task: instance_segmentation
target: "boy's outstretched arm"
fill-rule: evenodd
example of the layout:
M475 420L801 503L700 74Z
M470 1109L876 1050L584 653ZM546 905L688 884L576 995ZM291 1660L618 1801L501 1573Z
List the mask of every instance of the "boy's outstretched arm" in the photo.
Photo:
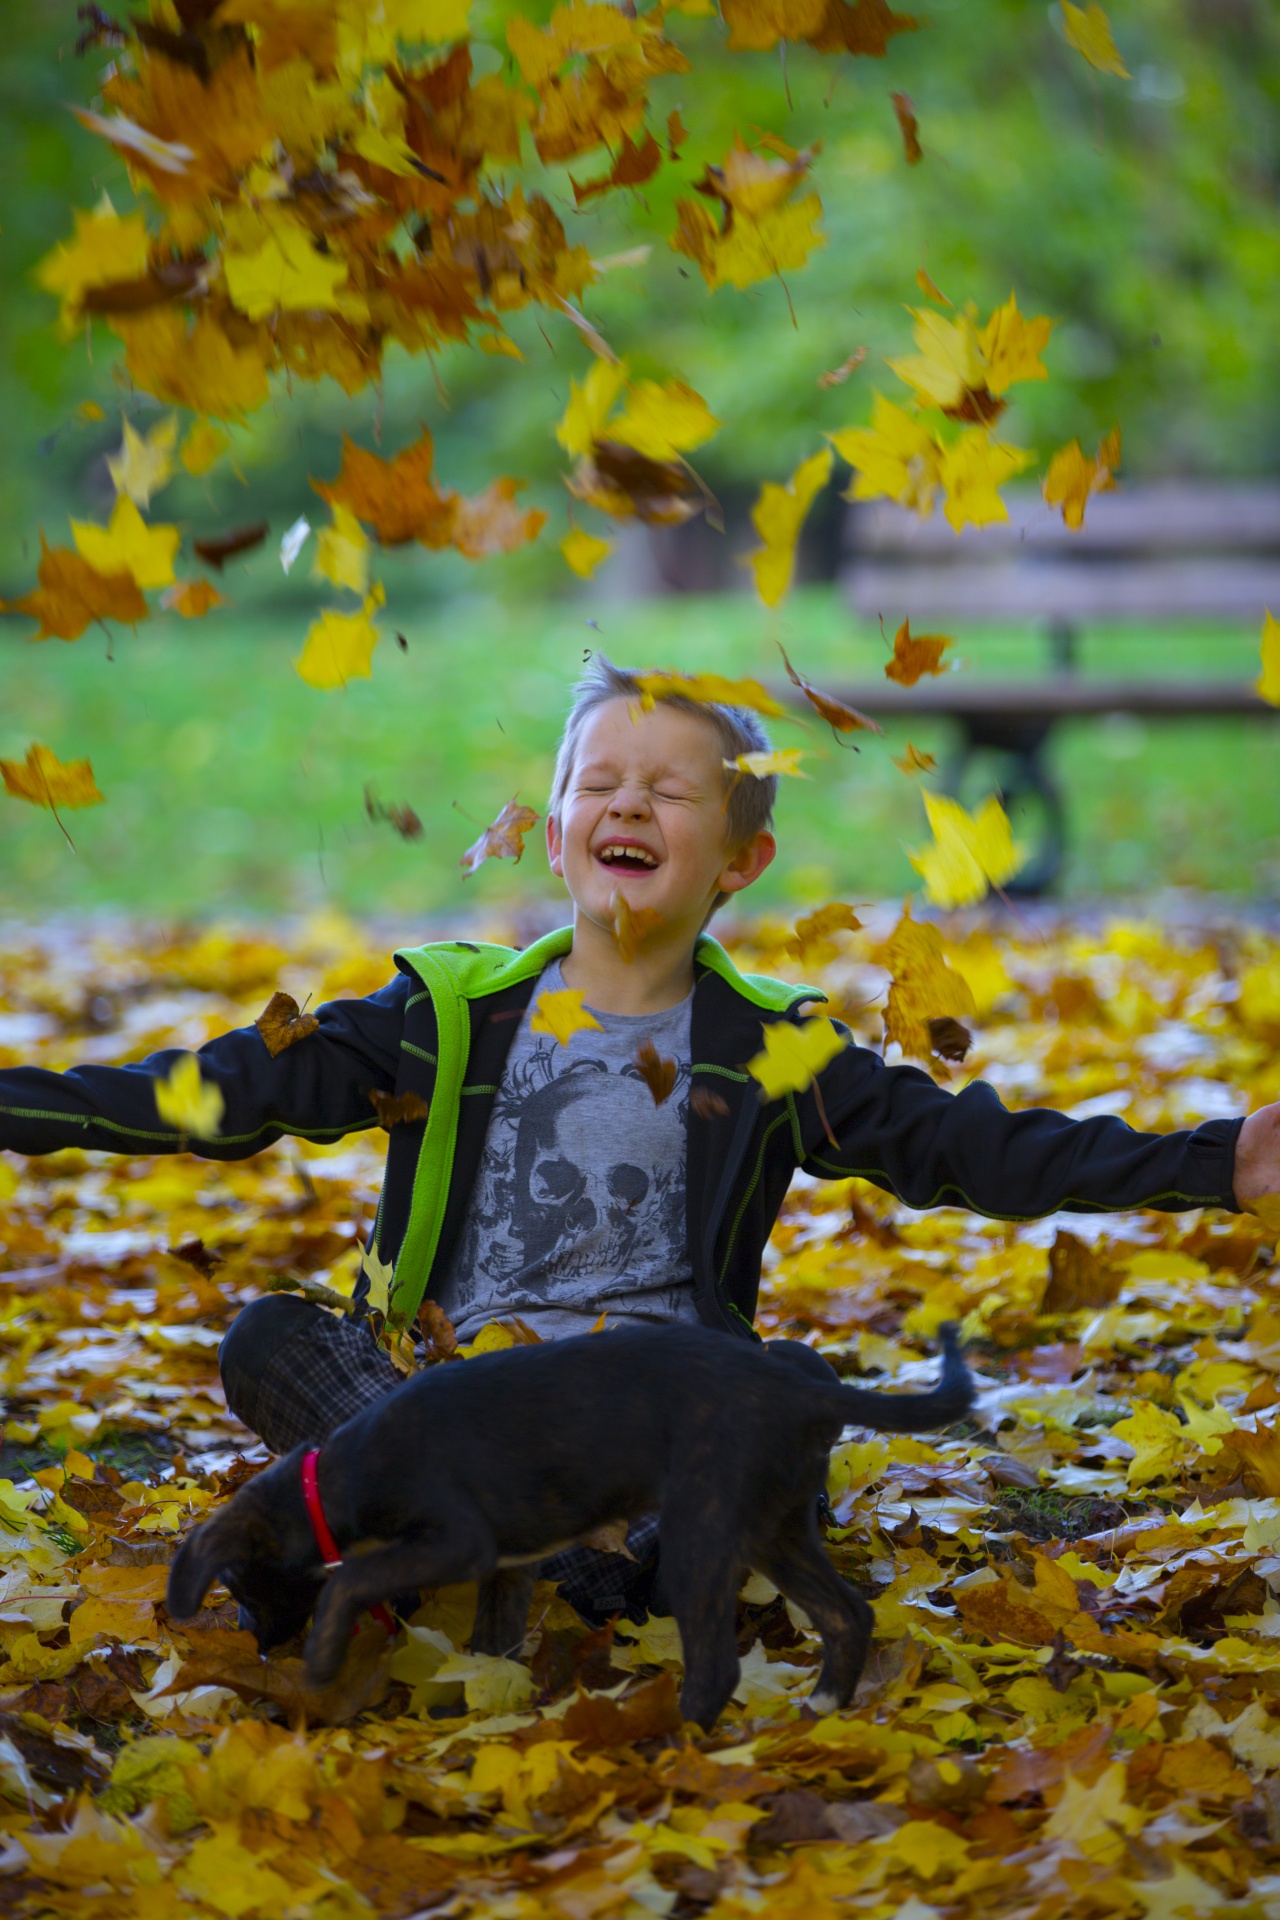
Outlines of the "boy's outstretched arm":
M989 1085L975 1081L953 1096L915 1066L888 1066L868 1050L850 1045L820 1075L822 1098L838 1147L831 1147L811 1092L799 1098L805 1171L824 1178L860 1175L916 1208L953 1205L998 1218L1031 1218L1057 1211L1111 1211L1146 1206L1177 1212L1205 1204L1236 1210L1245 1199L1280 1188L1280 1165L1273 1165L1280 1139L1275 1107L1242 1120L1211 1120L1194 1129L1161 1134L1138 1132L1116 1116L1076 1120L1048 1108L1009 1112ZM1247 1126L1254 1151L1245 1172L1247 1190L1237 1191L1237 1144Z
M197 1054L202 1080L220 1089L225 1107L216 1138L198 1140L158 1118L154 1083L168 1077L182 1050L165 1049L136 1064L121 1066L86 1065L60 1073L33 1067L0 1069L0 1149L35 1155L73 1146L146 1154L185 1151L216 1159L246 1158L285 1134L326 1141L378 1123L369 1097L370 1089L394 1089L408 982L401 975L367 998L336 1000L317 1008L318 1030L272 1057L256 1027L242 1028L209 1041Z

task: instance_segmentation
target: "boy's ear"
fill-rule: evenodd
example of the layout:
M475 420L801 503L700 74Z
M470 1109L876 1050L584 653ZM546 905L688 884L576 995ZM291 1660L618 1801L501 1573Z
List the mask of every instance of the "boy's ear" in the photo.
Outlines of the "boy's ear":
M545 826L547 850L551 871L559 877L563 877L562 846L562 836L559 823L555 815L547 814Z
M731 854L716 883L717 889L721 894L731 894L742 890L754 883L776 857L777 845L775 836L767 830L762 830L750 840Z

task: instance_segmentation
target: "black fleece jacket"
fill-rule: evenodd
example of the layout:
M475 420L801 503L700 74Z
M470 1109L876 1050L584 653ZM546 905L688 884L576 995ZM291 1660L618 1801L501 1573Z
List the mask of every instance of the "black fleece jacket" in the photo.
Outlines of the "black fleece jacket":
M686 1221L698 1312L706 1324L749 1335L756 1305L762 1253L796 1168L824 1180L860 1175L916 1209L949 1204L1001 1219L1029 1219L1062 1209L1090 1213L1145 1207L1175 1212L1206 1205L1234 1210L1233 1161L1240 1120L1219 1120L1163 1135L1140 1133L1114 1116L1076 1121L1047 1109L1009 1113L989 1086L975 1081L954 1096L913 1066L886 1066L876 1053L850 1043L820 1074L819 1086L833 1146L812 1091L767 1102L744 1068L761 1047L762 1023L805 1018L809 996L801 990L783 1012L763 1010L719 970L698 965L692 1016L693 1087L719 1096L689 1114ZM321 1005L317 1033L272 1058L254 1027L228 1033L199 1049L202 1076L221 1089L226 1109L219 1138L188 1141L157 1118L153 1082L168 1075L179 1054L164 1050L133 1066L83 1066L60 1074L36 1068L0 1069L0 1148L35 1155L74 1145L143 1155L187 1149L210 1159L245 1159L285 1134L325 1142L377 1124L369 1091L433 1093L437 1051L434 1006L406 960L396 978L370 997ZM444 1269L466 1212L503 1066L534 979L470 1000L471 1038L442 1228L426 1289ZM424 1124L394 1125L375 1234L378 1258L394 1264L408 1223Z

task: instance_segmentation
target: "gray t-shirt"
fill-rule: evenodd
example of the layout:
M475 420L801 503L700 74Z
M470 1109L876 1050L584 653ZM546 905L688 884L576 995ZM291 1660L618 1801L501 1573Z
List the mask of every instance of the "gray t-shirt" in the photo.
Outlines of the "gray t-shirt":
M686 1144L690 1080L691 998L656 1015L626 1016L590 1009L602 1030L579 1030L566 1045L529 1027L539 996L565 988L558 961L541 975L511 1048L491 1115L483 1156L463 1227L436 1298L464 1341L489 1320L519 1315L544 1338L587 1332L605 1309L610 1320L695 1320L686 1226ZM634 1060L645 1040L676 1067L674 1090L659 1105Z

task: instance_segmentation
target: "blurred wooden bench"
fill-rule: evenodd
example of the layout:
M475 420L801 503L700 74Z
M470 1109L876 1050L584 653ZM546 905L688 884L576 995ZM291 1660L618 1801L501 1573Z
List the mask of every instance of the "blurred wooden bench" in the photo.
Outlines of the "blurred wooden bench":
M961 743L944 771L948 791L959 792L975 753L994 749L1007 756L1006 801L1036 799L1044 816L1039 842L1013 889L1024 894L1045 891L1060 872L1066 839L1065 808L1044 754L1054 726L1061 719L1122 712L1145 718L1277 715L1246 679L1176 677L1164 645L1148 677L1085 676L1077 671L1079 631L1094 622L1216 620L1259 626L1267 606L1280 613L1280 485L1175 482L1127 486L1089 500L1084 528L1073 533L1036 493L1011 493L1008 522L955 534L940 513L926 520L890 503L858 503L850 510L840 582L851 605L863 617L882 617L890 633L908 616L915 632L948 631L963 621L1039 626L1047 639L1049 673L1016 679L947 674L906 689L886 680L840 687L838 696L877 717L946 716L960 723Z

